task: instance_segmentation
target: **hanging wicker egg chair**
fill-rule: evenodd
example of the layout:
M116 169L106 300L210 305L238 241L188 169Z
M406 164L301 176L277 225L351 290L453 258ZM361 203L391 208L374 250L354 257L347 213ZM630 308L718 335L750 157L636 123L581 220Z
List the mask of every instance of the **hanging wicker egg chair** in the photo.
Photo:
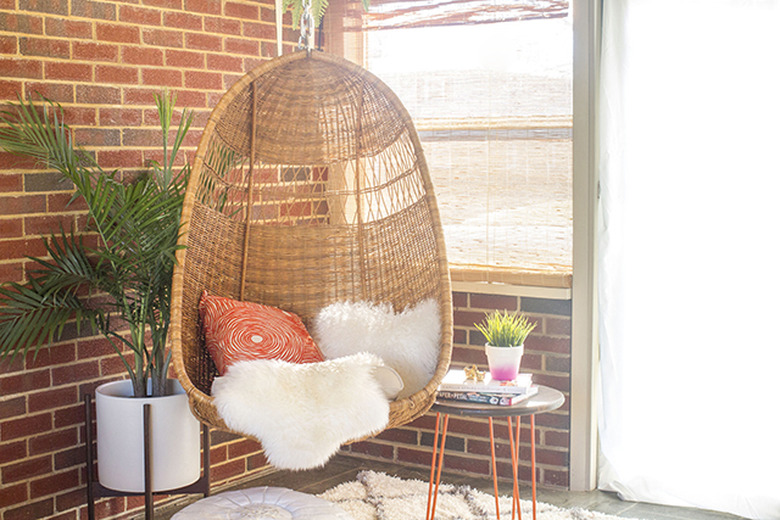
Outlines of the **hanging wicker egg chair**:
M426 386L410 396L391 402L388 428L399 426L425 413L434 401L436 390L449 365L452 339L452 308L450 280L438 210L422 149L408 113L391 90L372 74L345 60L319 52L300 51L262 64L239 80L222 98L209 119L197 151L183 209L183 231L173 283L171 335L174 367L199 420L219 429L228 429L218 414L209 391L217 371L204 346L198 315L198 301L204 289L213 294L275 306L298 314L307 325L321 308L338 301L390 302L397 312L430 297L439 303L441 342L436 372Z

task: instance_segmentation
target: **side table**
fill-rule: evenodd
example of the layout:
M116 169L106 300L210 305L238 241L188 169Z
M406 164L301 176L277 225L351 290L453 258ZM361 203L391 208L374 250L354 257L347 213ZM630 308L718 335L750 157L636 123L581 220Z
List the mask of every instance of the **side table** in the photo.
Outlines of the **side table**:
M426 520L434 520L441 473L443 465L444 452L449 416L454 415L477 417L488 417L495 501L496 505L496 519L500 520L498 487L497 482L493 417L506 417L509 435L510 453L512 462L513 482L512 519L514 520L516 510L520 518L520 505L518 479L519 443L521 416L530 415L533 520L536 520L535 424L534 418L535 414L552 411L563 405L565 399L561 391L542 385L537 385L539 389L538 393L526 400L511 406L500 406L453 401L437 400L431 410L437 412L432 454ZM513 435L513 417L515 424L515 430ZM441 421L441 435L438 435ZM438 466L435 462L438 454Z

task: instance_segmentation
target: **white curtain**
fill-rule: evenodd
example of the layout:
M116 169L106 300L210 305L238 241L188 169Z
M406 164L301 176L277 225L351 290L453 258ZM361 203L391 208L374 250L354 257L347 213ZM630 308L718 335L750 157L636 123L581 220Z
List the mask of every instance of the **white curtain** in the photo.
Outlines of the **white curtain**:
M619 492L626 499L721 510L751 518L780 519L780 285L780 0L604 0L601 84L601 228L599 269L602 400L600 414L601 453L599 487Z

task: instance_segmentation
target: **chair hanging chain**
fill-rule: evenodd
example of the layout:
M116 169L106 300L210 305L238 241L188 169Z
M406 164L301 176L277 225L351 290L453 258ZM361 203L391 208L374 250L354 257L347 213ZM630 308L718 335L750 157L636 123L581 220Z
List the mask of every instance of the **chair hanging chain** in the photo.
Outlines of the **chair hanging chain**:
M303 8L300 20L300 30L301 32L298 44L298 48L302 50L303 49L310 53L313 48L314 40L314 18L312 12L311 0L303 0Z

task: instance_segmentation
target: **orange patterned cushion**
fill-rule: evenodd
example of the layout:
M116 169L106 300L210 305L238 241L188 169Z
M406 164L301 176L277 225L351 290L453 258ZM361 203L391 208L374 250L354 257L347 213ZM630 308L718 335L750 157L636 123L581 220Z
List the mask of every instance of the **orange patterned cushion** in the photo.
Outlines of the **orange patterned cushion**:
M259 359L277 359L294 363L304 363L319 362L325 359L298 316L274 307L211 295L204 291L200 301L199 310L208 351L213 359L220 374L224 374L230 365L240 361Z

